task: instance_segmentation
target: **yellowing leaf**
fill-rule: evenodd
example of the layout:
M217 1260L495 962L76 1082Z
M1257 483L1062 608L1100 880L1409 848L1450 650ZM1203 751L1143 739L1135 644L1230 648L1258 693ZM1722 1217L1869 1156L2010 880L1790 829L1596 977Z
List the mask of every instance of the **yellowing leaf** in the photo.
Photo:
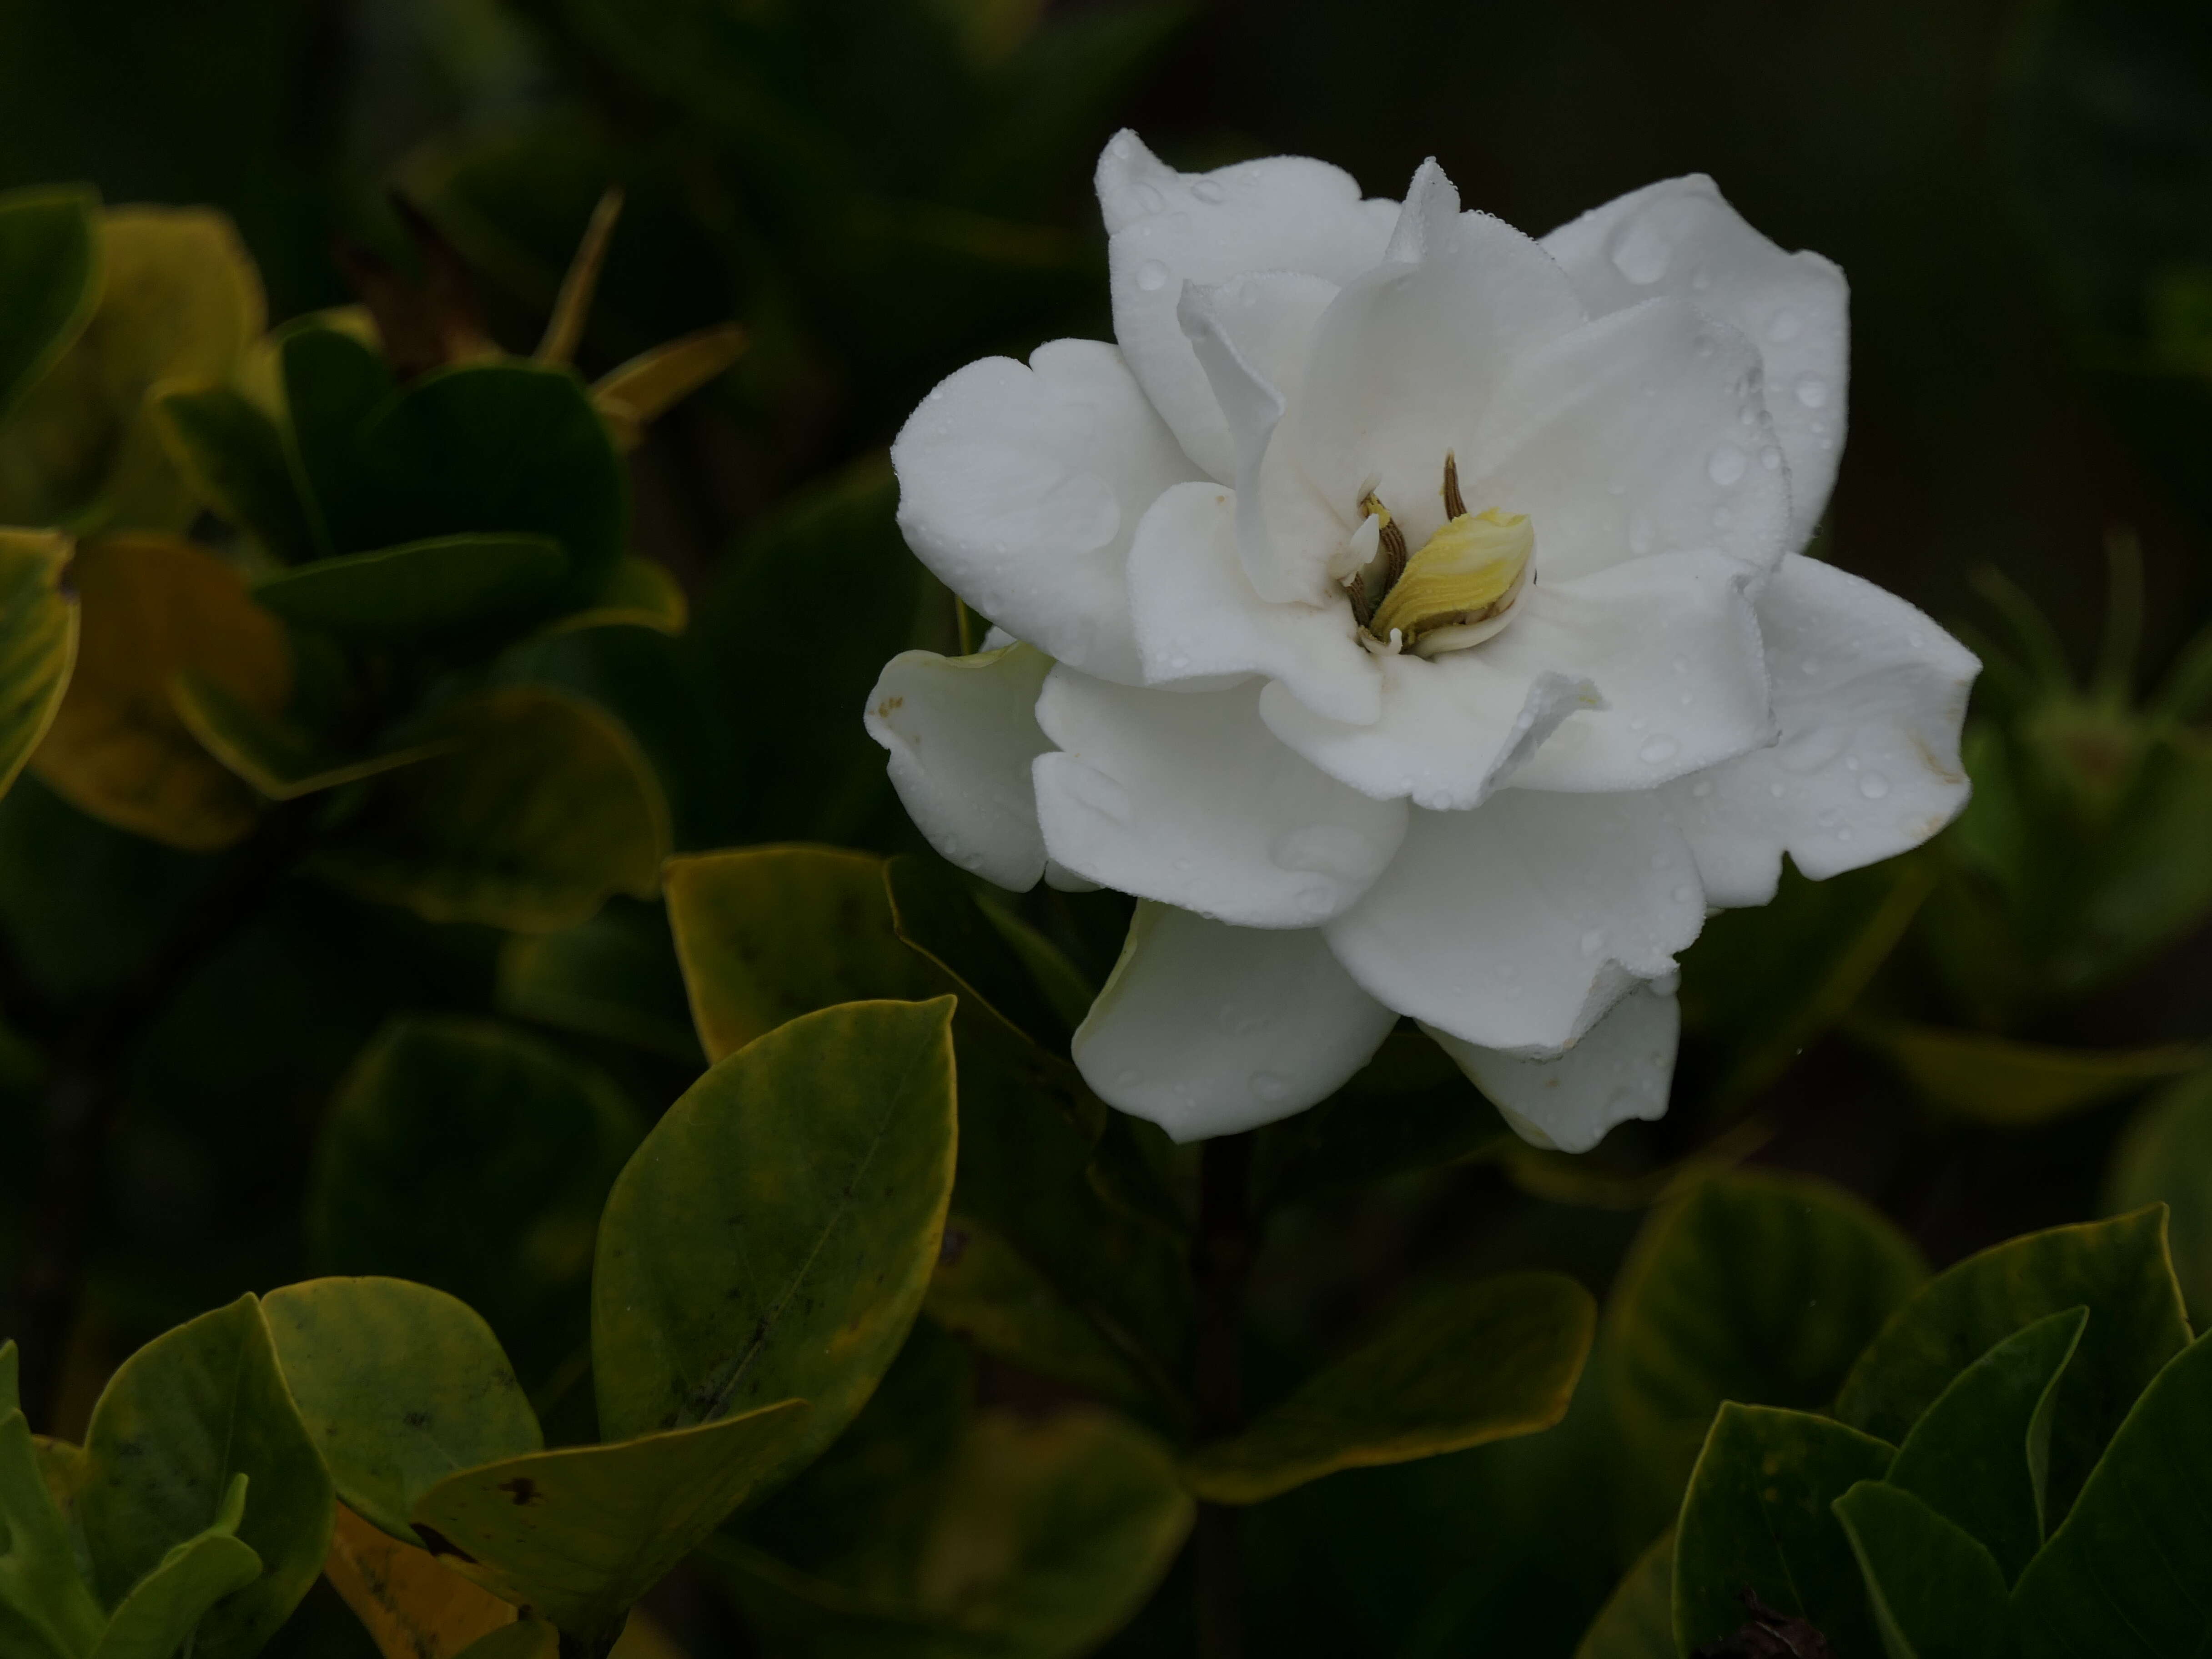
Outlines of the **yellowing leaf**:
M743 353L748 342L744 330L733 324L705 329L658 346L617 367L592 386L592 398L619 447L627 450L642 441L644 426L674 404L726 372Z
M61 576L71 552L68 538L50 532L0 530L0 794L10 786L46 733L61 703L78 647L78 607L74 598L61 592Z
M120 828L189 850L214 850L238 840L250 830L259 805L252 791L204 750L171 702L171 684L179 673L196 670L246 708L273 715L289 702L293 663L281 623L251 602L240 573L209 550L174 538L144 536L106 539L81 547L68 573L80 599L80 634L74 676L31 764L42 780L82 811Z
M648 628L671 635L683 634L689 622L688 602L684 592L665 566L649 559L628 555L618 561L600 591L587 606L554 621L543 630L542 638L599 627L629 626Z
M361 1621L386 1659L451 1659L480 1638L517 1620L516 1607L447 1568L427 1552L392 1538L341 1504L336 1508L336 1522L324 1574Z

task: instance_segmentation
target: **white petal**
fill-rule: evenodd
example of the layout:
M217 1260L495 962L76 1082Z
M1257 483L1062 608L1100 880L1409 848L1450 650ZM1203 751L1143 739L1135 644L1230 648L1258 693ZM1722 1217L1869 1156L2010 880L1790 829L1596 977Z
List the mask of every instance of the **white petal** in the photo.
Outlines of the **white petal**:
M1389 1006L1462 1040L1489 1048L1526 1051L1562 1048L1578 1039L1633 981L1673 973L1674 955L1696 938L1706 910L1690 851L1656 793L1584 796L1507 788L1471 812L1416 812L1397 859L1357 905L1326 928L1333 949L1359 984Z
M1863 579L1798 555L1785 559L1758 600L1781 738L1776 744L1671 785L1667 792L1688 836L1714 904L1763 904L1773 896L1784 850L1806 875L1819 879L1901 853L1930 838L1963 809L1971 790L1958 754L1960 726L1978 660L1919 611Z
M1774 733L1758 615L1744 590L1752 573L1723 555L1707 552L1651 556L1558 586L1534 585L1516 607L1512 625L1471 654L1490 657L1499 670L1533 677L1545 672L1595 685L1603 706L1571 711L1508 780L1516 788L1600 792L1648 788L1771 743Z
M1655 183L1593 210L1543 238L1544 245L1566 270L1593 315L1607 313L1661 294L1687 297L1717 319L1735 327L1756 343L1764 361L1766 398L1792 479L1793 551L1803 545L1826 506L1844 435L1848 358L1848 286L1840 270L1816 252L1786 253L1743 220L1703 174Z
M1761 396L1759 352L1738 331L1710 320L1686 301L1662 299L1595 319L1516 362L1473 448L1459 455L1469 505L1529 514L1536 534L1535 565L1540 580L1562 580L1652 553L1686 550L1721 551L1764 573L1791 550L1790 478Z
M1680 1036L1680 1007L1672 990L1641 983L1632 989L1575 1044L1559 1054L1524 1058L1462 1042L1441 1030L1430 1032L1525 1140L1539 1146L1579 1153L1595 1147L1612 1127L1628 1119L1656 1120L1665 1114Z
M1261 696L1261 717L1279 738L1332 776L1378 799L1408 798L1418 806L1440 811L1474 807L1574 710L1599 702L1595 688L1585 678L1501 665L1486 647L1425 659L1404 654L1375 659L1382 684L1380 718L1365 726L1329 718L1284 684L1270 684Z
M1033 713L1052 659L1029 646L1018 644L975 655L950 659L921 649L904 653L888 662L871 695L864 720L868 732L890 752L888 772L907 812L934 848L950 861L1004 887L1024 891L1035 885L1045 866L1045 854L1031 781L1032 761L1050 746Z
M1196 472L1150 407L1116 348L1101 343L1066 339L1040 347L1027 367L1005 357L971 362L934 389L910 418L890 450L901 489L899 525L916 555L975 610L1054 656L1097 675L1134 684L1141 677L1129 623L1125 575L1127 553L1141 514L1164 489Z
M1257 716L1258 683L1211 692L1131 690L1060 670L1048 677L1036 711L1040 725L1061 752L1042 754L1032 768L1046 847L1058 864L1104 885L1252 928L1312 927L1352 905L1390 860L1405 833L1405 805L1371 800L1322 774L1271 737Z
M1302 157L1277 157L1243 162L1202 174L1182 174L1158 161L1132 133L1124 131L1109 142L1097 165L1097 185L1109 239L1109 280L1115 335L1147 394L1197 465L1222 483L1233 481L1236 455L1230 432L1175 311L1184 283L1219 283L1253 271L1296 271L1340 283L1373 265L1380 257L1397 214L1395 203L1361 201L1356 181L1338 168Z
M1162 496L1142 520L1129 559L1129 581L1136 636L1146 678L1154 684L1221 674L1262 674L1281 682L1304 704L1342 722L1371 723L1380 713L1382 675L1376 660L1356 643L1349 605L1340 597L1332 605L1270 604L1254 591L1237 559L1235 498L1221 485L1203 482L1178 485Z
M1303 1111L1332 1094L1370 1059L1395 1023L1396 1015L1358 989L1315 930L1257 930L1230 927L1167 905L1139 902L1117 966L1073 1038L1073 1059L1091 1089L1113 1106L1160 1124L1178 1142L1235 1133Z
M1400 237L1401 249L1419 249L1419 263L1384 264L1347 283L1316 327L1307 376L1279 437L1315 490L1351 523L1363 490L1371 484L1417 548L1443 523L1442 466L1448 448L1467 457L1514 360L1579 325L1585 316L1562 271L1533 240L1482 213L1442 216L1431 191L1406 210L1425 228Z

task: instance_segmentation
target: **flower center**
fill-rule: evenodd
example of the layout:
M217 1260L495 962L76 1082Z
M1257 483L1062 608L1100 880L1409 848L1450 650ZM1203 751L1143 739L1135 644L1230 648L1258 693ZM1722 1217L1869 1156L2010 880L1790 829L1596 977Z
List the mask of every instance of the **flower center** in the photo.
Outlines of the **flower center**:
M1380 498L1371 491L1358 503L1364 516L1376 524L1375 554L1348 578L1354 616L1372 641L1393 651L1405 649L1425 658L1478 645L1505 627L1512 607L1530 579L1534 533L1528 517L1493 508L1470 514L1461 494L1455 456L1446 453L1441 492L1449 520L1409 556L1405 537Z

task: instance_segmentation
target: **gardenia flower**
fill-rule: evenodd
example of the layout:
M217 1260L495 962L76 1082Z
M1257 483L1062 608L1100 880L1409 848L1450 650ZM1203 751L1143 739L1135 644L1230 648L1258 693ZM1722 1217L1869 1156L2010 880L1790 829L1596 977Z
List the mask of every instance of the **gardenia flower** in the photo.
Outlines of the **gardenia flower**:
M1663 1113L1678 1032L1675 962L1712 908L1769 901L1784 854L1819 879L1921 843L1965 805L1957 739L1976 659L1913 607L1802 552L1832 486L1844 424L1847 287L1828 260L1769 243L1700 176L1650 185L1536 240L1461 203L1432 161L1399 203L1363 199L1344 172L1297 157L1181 174L1123 132L1099 161L1116 343L1069 340L968 365L930 393L894 444L902 532L922 561L995 628L980 655L906 652L886 665L865 715L909 814L945 858L1005 887L1106 885L1140 900L1121 960L1073 1041L1075 1063L1103 1098L1186 1139L1238 1131L1311 1107L1356 1073L1402 1015L1419 1022L1532 1142L1582 1151L1619 1121Z

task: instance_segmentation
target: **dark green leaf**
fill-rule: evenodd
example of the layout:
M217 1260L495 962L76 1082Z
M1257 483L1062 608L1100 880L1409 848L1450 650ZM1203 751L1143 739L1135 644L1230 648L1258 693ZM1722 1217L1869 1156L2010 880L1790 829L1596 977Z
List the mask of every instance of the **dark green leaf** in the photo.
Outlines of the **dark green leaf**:
M354 782L459 749L464 740L456 736L435 736L418 742L403 742L365 754L347 754L285 714L269 714L252 708L210 676L188 668L173 678L168 689L171 704L184 726L210 755L267 799L287 800Z
M1006 1239L981 1224L956 1212L947 1219L941 1253L923 1306L930 1319L967 1338L981 1351L1033 1374L1066 1383L1109 1401L1136 1405L1148 1402L1147 1385L1121 1352Z
M690 1016L683 978L663 908L617 897L587 921L556 933L514 935L501 950L495 996L502 1012L598 1038L617 1042L696 1067L705 1063Z
M75 659L79 637L76 603L61 592L61 580L72 550L68 538L36 531L0 531L0 793L11 786L47 732L62 702ZM0 220L0 252L5 252L4 222Z
M1619 1349L1613 1393L1624 1431L1670 1493L1686 1478L1723 1400L1802 1408L1824 1407L1865 1345L1923 1280L1926 1270L1916 1249L1887 1219L1839 1188L1818 1181L1760 1172L1730 1174L1700 1182L1647 1222L1614 1288L1611 1315Z
M1674 1626L1678 1653L1685 1655L1731 1636L1745 1621L1742 1592L1749 1589L1775 1609L1808 1619L1829 1638L1838 1656L1869 1656L1878 1648L1855 1557L1830 1505L1857 1481L1881 1479L1893 1455L1892 1446L1811 1413L1729 1402L1721 1407L1688 1486L1677 1528L1674 1580Z
M156 427L173 461L200 499L226 520L254 537L271 556L288 564L312 557L318 550L314 532L295 480L283 432L270 415L242 393L225 386L171 389L155 395L151 407Z
M370 416L394 395L395 383L381 357L369 345L342 331L312 320L287 328L277 337L291 459L300 495L309 509L317 550L324 554L365 547L354 528L372 510L361 456L362 435Z
M937 1260L952 1180L956 1133L951 1000L921 1004L866 1002L823 1010L781 1027L717 1064L671 1109L617 1182L601 1224L593 1278L593 1367L603 1431L618 1436L704 1422L787 1396L807 1399L812 1410L778 1468L786 1474L818 1453L857 1413L906 1338Z
M1862 1569L1869 1610L1889 1659L1999 1659L2008 1652L2006 1580L1985 1546L1906 1490L1871 1479L1854 1485L1832 1505Z
M771 1470L787 1461L793 1436L804 1433L809 1413L804 1401L785 1400L712 1422L603 1445L546 1451L479 1467L447 1478L420 1498L411 1516L415 1529L449 1567L505 1598L532 1607L567 1632L587 1640L613 1637L628 1609L708 1535Z
M2207 1056L2201 1045L2174 1043L2128 1050L2078 1050L1968 1031L1954 1031L1895 1021L1873 1021L1854 1025L1851 1033L1887 1056L1928 1101L1981 1122L2030 1125L2105 1103L2199 1066Z
M1844 1421L1887 1438L1901 1438L1956 1376L2000 1340L2034 1321L2079 1306L2090 1310L2081 1342L2060 1382L2051 1431L2047 1516L2063 1516L2113 1431L2159 1367L2189 1342L2189 1332L2165 1247L2165 1210L2155 1206L2113 1220L2048 1230L1993 1247L1946 1270L1901 1309L1853 1366L1836 1400L1836 1414Z
M221 1521L234 1476L246 1475L252 1500L235 1535L261 1559L261 1576L210 1611L199 1625L194 1650L212 1659L246 1659L280 1626L319 1573L330 1536L333 1486L285 1385L259 1304L249 1295L159 1337L123 1363L101 1395L88 1429L79 1511L102 1599L112 1605L160 1565L173 1548L194 1539Z
M427 1285L383 1278L325 1278L271 1291L263 1304L284 1377L346 1506L397 1537L418 1543L407 1522L415 1502L439 1480L462 1469L540 1449L539 1426L491 1328L463 1302Z
M1573 1659L1675 1659L1672 1608L1674 1539L1671 1530L1654 1541L1629 1569L1577 1646Z
M2174 1272L2185 1295L2192 1324L2200 1329L2212 1323L2212 1068L2172 1084L2142 1108L2118 1143L2107 1178L2105 1208L2118 1214L2157 1202L2170 1206L2170 1241Z
M689 602L681 586L664 565L647 558L626 555L614 564L604 584L583 608L554 620L544 630L549 635L606 627L639 627L669 635L681 635L688 624Z
M1184 1479L1201 1497L1218 1503L1255 1504L1338 1470L1410 1461L1547 1429L1563 1417L1590 1346L1596 1313L1589 1293L1565 1274L1524 1273L1432 1288L1405 1300L1367 1340L1311 1377L1233 1438L1202 1445L1184 1460Z
M544 535L478 532L442 537L315 562L260 579L252 590L256 601L295 624L363 643L414 644L452 635L456 629L544 608L563 585L568 559L558 543Z
M11 412L17 402L83 328L99 301L96 276L99 199L87 186L21 189L0 197L0 289L9 299L6 319L0 326L0 420Z
M2168 1363L2150 1382L2118 1430L2066 1520L2021 1578L2013 1599L2021 1650L2027 1659L2068 1659L2087 1654L2136 1659L2181 1659L2203 1654L2212 1625L2205 1589L2212 1579L2212 1338L2202 1338Z
M964 1000L979 1002L1017 1032L1052 1051L1063 1053L1073 1028L1062 1018L1027 962L976 899L968 884L941 860L902 854L883 867L896 936L947 975Z
M2039 1320L2002 1342L1959 1375L1913 1425L1887 1476L1889 1484L1913 1494L1987 1547L2009 1584L2044 1542L2051 1433L2059 1377L2077 1345L2088 1310L2078 1308Z
M90 1656L90 1659L168 1659L179 1650L197 1651L195 1631L206 1613L222 1598L250 1586L262 1573L262 1559L235 1535L246 1506L249 1478L243 1472L232 1476L220 1514L204 1532L170 1549L156 1566L122 1598Z

